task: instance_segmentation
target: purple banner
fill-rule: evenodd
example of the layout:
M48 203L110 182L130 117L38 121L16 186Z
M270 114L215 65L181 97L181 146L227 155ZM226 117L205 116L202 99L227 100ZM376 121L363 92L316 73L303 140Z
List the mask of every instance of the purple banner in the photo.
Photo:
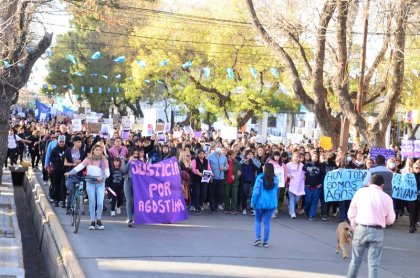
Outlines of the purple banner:
M402 141L401 148L401 153L403 157L407 157L412 158L420 157L420 140L408 140L406 141Z
M393 149L389 149L379 148L372 147L370 151L370 159L371 157L374 161L378 155L383 155L385 158L387 160L392 157L396 158L395 157L395 152Z
M180 172L177 160L174 157L154 164L138 162L131 162L131 172L133 180L134 208L134 223L139 224L166 223L173 223L188 219L188 210L182 192Z

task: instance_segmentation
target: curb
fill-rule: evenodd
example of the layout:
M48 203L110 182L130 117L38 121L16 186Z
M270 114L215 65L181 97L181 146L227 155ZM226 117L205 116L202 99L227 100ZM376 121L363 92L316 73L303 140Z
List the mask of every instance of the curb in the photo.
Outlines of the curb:
M48 277L74 277L81 278L85 277L78 260L60 222L43 190L35 173L30 169L25 175L23 183L23 188L32 213L33 224L45 266Z

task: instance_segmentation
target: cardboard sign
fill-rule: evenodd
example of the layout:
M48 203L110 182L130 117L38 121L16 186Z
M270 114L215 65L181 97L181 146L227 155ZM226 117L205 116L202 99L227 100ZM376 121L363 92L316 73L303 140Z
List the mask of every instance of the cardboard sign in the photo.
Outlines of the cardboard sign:
M320 136L320 147L324 148L326 150L331 150L333 149L332 138L330 137L324 136Z
M137 131L142 131L143 129L143 124L141 123L136 123L132 125L132 131L139 132Z
M94 123L88 122L88 128L90 133L93 134L99 134L101 130L102 124L100 123Z

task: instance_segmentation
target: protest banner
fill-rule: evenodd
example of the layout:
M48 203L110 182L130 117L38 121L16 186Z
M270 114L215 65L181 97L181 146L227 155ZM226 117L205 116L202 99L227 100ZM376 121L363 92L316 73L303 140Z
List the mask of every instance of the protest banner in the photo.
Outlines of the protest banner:
M166 141L166 137L164 132L163 131L160 131L156 132L156 134L158 136L156 136L159 143L165 143Z
M87 122L90 123L96 123L98 122L98 118L95 116L87 116L86 119Z
M47 114L43 112L41 112L40 115L40 121L45 121L47 117Z
M94 123L88 122L88 128L90 133L93 134L99 134L101 130L102 124L100 123Z
M416 180L415 175L410 173L404 174L399 174L395 173L393 174L392 183L392 198L408 201L413 201L417 199L417 193L418 195Z
M164 131L167 133L171 131L171 123L170 122L166 122L164 127Z
M193 130L191 126L184 126L183 129L186 134L193 134L194 131Z
M332 142L332 138L330 137L324 136L320 136L320 142L319 140L320 146L320 147L324 148L326 150L332 150L333 146Z
M370 150L370 158L374 160L375 160L378 155L380 155L384 156L386 160L387 160L392 157L395 157L395 151L392 149L388 149L372 147Z
M188 219L188 210L182 192L181 178L178 164L176 158L174 157L154 164L144 163L140 161L132 162L131 167L131 172L133 180L134 206L134 223L139 224L168 223L173 223Z
M122 130L121 134L121 138L124 140L128 140L130 137L130 131L128 130Z
M416 157L415 146L415 142L412 140L406 140L401 142L401 155L404 157ZM420 140L416 140L419 141L420 141ZM417 151L419 151L418 149Z
M287 139L290 140L291 145L292 144L297 144L301 143L302 139L303 139L303 135L302 134L294 133L287 133Z
M282 137L280 136L269 135L269 140L268 138L269 142L270 142L274 144L278 144L282 143Z
M347 200L351 200L357 190L363 186L363 180L367 174L367 170L343 169L339 169L337 170L329 171L326 175L324 179L324 196L325 202L340 201Z
M136 132L144 130L143 129L143 124L141 123L137 123L133 124L131 129Z
M129 117L125 116L123 117L122 118L122 129L125 130L130 130L131 128L131 122Z
M82 124L81 119L73 119L72 122L72 128L73 132L78 132L82 131Z
M111 127L107 124L102 124L101 127L100 134L101 132L101 137L106 138L111 138L113 134L113 131L111 131Z

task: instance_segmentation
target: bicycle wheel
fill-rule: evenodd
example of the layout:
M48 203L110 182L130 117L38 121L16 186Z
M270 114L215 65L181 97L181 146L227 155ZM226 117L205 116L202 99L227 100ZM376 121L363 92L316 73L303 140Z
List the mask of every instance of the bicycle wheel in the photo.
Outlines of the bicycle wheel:
M83 196L81 195L79 195L75 201L76 201L75 207L76 207L74 214L74 233L77 233L80 223L83 207Z
M71 211L71 226L74 226L75 220L75 203L76 199L74 196L72 200Z

